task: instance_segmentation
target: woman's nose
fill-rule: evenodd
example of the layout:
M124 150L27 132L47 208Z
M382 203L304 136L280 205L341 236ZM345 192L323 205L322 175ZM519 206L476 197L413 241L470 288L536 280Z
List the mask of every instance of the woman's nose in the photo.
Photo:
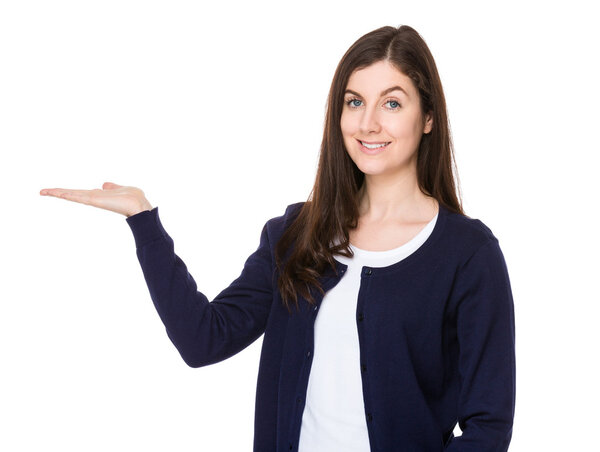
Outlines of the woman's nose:
M367 134L372 132L376 133L379 132L381 128L377 110L373 108L365 108L359 125L361 133Z

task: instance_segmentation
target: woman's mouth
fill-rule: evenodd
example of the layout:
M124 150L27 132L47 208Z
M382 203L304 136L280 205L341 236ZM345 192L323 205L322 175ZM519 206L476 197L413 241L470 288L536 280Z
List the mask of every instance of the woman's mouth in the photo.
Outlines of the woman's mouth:
M356 140L359 142L361 151L367 154L372 155L377 154L383 151L391 142L364 142L360 140Z

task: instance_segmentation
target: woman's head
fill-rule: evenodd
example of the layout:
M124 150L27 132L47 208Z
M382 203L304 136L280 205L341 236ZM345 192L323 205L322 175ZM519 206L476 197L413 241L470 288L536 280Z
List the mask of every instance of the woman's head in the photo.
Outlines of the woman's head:
M340 126L345 148L352 160L361 172L365 174L365 183L370 181L366 177L382 176L391 181L401 179L410 180L416 177L416 163L417 151L423 135L431 132L432 124L431 112L423 112L419 93L412 80L398 69L388 60L381 60L352 73L346 87L343 107L340 122Z
M425 42L415 30L408 26L393 27L387 26L368 33L357 40L343 56L335 72L328 98L324 132L315 183L309 198L277 244L276 261L280 274L278 286L286 307L300 294L313 304L312 286L323 292L317 279L330 267L335 270L335 253L351 257L352 252L349 246L349 231L358 226L359 212L359 192L365 179L365 173L372 174L386 172L416 164L417 182L420 190L450 210L464 215L455 186L454 158L443 90L434 60ZM408 92L404 96L397 90L387 93L391 100L396 100L406 108L395 120L393 115L398 113L396 102L387 104L377 118L358 113L363 105L386 99L380 92L397 86ZM361 155L359 140L368 141L373 147L380 141L395 144L394 151L379 162ZM284 266L284 257L291 246L291 253ZM347 103L356 98L353 108Z
M376 73L372 69L379 67L393 67L411 84L409 88L417 94L423 122L423 134L418 138L416 155L417 179L421 191L436 198L439 202L462 214L462 209L456 196L454 183L452 145L443 90L434 59L425 42L415 30L408 26L393 27L387 26L368 33L357 40L347 51L338 65L332 82L328 99L324 133L321 149L319 171L341 173L352 176L354 188L359 189L364 179L364 173L348 155L349 140L344 138L342 127L342 120L352 116L343 114L348 110L345 101L352 98L347 92L349 82L359 78L360 72ZM351 195L351 187L344 187L347 196ZM356 134L367 139L363 131ZM324 175L317 174L317 180ZM429 119L429 125L425 122Z

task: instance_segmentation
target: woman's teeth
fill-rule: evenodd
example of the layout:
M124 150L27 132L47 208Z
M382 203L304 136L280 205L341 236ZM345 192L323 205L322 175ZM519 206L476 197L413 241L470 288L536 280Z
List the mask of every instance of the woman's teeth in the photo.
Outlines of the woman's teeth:
M371 144L365 143L361 141L361 144L367 148L370 149L375 149L380 148L385 146L390 143Z

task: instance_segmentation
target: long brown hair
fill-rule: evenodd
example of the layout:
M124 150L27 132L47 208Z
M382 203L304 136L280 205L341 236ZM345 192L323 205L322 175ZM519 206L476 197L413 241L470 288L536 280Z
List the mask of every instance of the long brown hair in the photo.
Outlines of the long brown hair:
M429 49L422 37L411 27L404 25L397 28L386 26L368 33L357 40L347 51L338 65L329 91L324 130L315 182L308 201L303 205L298 215L281 237L276 246L276 263L279 271L278 286L284 304L290 313L290 299L298 306L298 292L311 304L316 304L309 288L314 287L324 294L318 280L329 265L335 271L334 253L349 257L353 255L349 245L349 230L357 228L359 216L359 205L358 192L364 182L364 175L349 156L344 145L340 124L346 86L352 73L380 61L387 60L412 80L418 90L423 114L431 112L433 119L432 132L423 135L417 153L417 177L420 190L425 194L434 198L450 210L463 215L462 203L457 196L458 181L444 93L435 62ZM293 244L293 249L284 267L282 262L286 252ZM335 245L336 237L341 241Z

